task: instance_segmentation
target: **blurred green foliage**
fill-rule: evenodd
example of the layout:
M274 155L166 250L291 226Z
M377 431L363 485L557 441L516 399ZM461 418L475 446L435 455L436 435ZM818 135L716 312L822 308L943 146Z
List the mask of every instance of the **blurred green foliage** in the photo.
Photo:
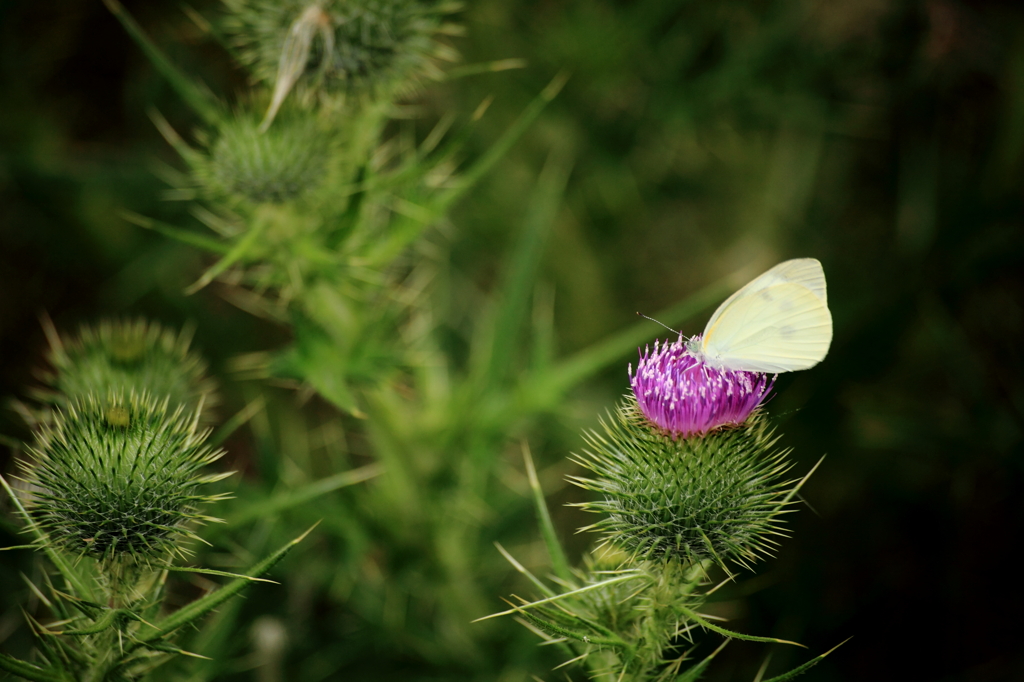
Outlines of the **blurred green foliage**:
M524 57L526 69L454 79L414 98L420 139L449 111L465 116L493 98L469 139L468 155L483 153L560 70L572 77L520 144L456 208L450 224L432 238L441 264L433 301L446 357L471 374L474 332L518 271L509 253L543 249L526 313L532 329L492 323L498 351L487 372L549 365L636 323L634 313L660 311L727 275L735 285L785 257L815 256L825 264L836 331L832 352L819 368L782 378L770 408L805 472L821 454L829 457L802 491L811 508L789 517L793 535L759 573L721 591L715 613L731 618L730 628L802 642L819 653L851 635L855 639L806 675L805 680L1003 680L1024 676L1014 624L1022 603L1004 572L1023 527L1022 490L1024 267L1024 10L1005 3L910 0L668 2L474 0L465 8L466 37L456 41L466 63ZM286 679L500 679L554 678L559 657L511 622L473 625L437 615L500 610L498 595L523 590L489 540L515 537L510 551L534 571L546 571L519 457L519 437L528 437L559 529L576 559L594 538L570 534L587 520L560 505L583 494L560 487L581 426L591 426L626 388L625 353L599 375L526 420L492 421L484 443L460 443L460 421L493 419L473 392L426 401L440 416L415 406L372 449L420 418L446 425L431 443L393 441L393 453L484 452L496 456L497 496L448 513L453 524L473 521L473 553L425 546L419 527L382 517L369 526L355 486L303 506L288 493L368 462L370 445L358 424L315 397L302 406L288 386L267 391L267 408L227 441L229 467L241 470L235 523L213 538L212 563L248 562L319 518L326 521L278 570L283 586L259 586L196 636L219 657L191 669L197 679L247 679L278 668ZM84 0L32 5L5 0L0 8L0 395L23 395L46 347L37 315L45 309L62 330L103 315L142 314L175 326L191 319L214 372L230 378L231 357L283 347L289 332L234 308L216 288L187 297L182 293L210 262L198 251L122 221L122 208L180 227L200 227L185 203L163 201L159 165L183 166L146 116L154 107L180 131L200 124L99 3ZM218 92L239 92L247 85L229 57L173 2L125 4L177 65ZM0 565L0 642L6 651L25 652L31 641L17 605L39 608L19 575L41 570L28 553L4 553ZM752 680L766 653L764 645L733 643L712 663L707 680ZM394 501L396 518L415 517L414 493L444 500L449 480L425 491L365 487ZM262 388L233 378L225 387L225 415L248 404ZM472 581L449 575L445 592L428 553L451 551ZM279 522L256 521L245 505L265 505L268 494L283 512ZM524 228L546 204L541 241L524 245ZM768 672L785 670L805 659L776 647ZM4 437L24 438L26 429L11 412L0 417ZM204 587L182 581L180 604ZM692 334L704 325L699 314L682 328ZM194 8L213 17L219 7L206 1ZM21 544L5 525L0 544Z

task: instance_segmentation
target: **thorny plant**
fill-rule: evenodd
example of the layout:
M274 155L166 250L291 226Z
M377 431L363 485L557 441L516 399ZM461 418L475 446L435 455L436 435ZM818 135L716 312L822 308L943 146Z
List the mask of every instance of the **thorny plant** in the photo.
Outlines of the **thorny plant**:
M511 610L494 615L513 615L545 640L566 650L569 662L585 665L592 679L633 682L698 680L729 639L788 644L794 642L736 632L716 624L698 611L716 589L710 579L715 567L731 581L733 565L750 569L755 561L769 555L784 532L781 521L808 475L798 481L784 478L791 467L760 407L773 388L774 379L762 373L711 368L681 340L657 346L643 355L633 379L633 391L603 424L603 431L584 435L588 448L575 459L592 476L572 478L576 484L602 496L580 506L603 517L586 530L601 530L604 540L579 570L571 570L555 535L535 476L531 475L544 535L555 572L554 586L537 579L506 552L506 557L544 596L535 602L516 598ZM728 638L719 647L699 657L699 630L708 630ZM831 650L769 681L790 680L822 660Z
M289 382L325 399L338 413L314 427L297 407L266 390L210 438L212 386L184 336L138 320L83 328L73 340L51 333L51 367L37 405L20 407L38 433L25 464L23 493L7 488L31 534L59 575L58 583L34 589L57 621L32 624L40 643L37 663L0 655L0 666L31 680L121 680L161 674L157 665L178 654L194 653L189 679L212 679L226 670L222 663L199 659L232 651L241 616L235 606L198 625L198 620L271 568L304 534L239 575L205 569L231 582L167 616L160 609L168 572L204 570L178 566L208 503L224 496L200 491L223 475L200 474L228 432L248 421L265 462L264 485L241 482L223 530L207 525L203 534L254 553L319 518L340 547L309 556L304 569L363 626L345 631L347 650L370 650L384 637L393 660L419 656L440 670L483 670L497 678L516 642L470 620L485 613L504 573L491 548L496 515L518 520L529 508L507 479L503 451L538 417L559 413L567 391L649 337L644 322L566 358L554 357L550 297L535 281L546 233L557 213L572 161L556 149L541 174L495 296L467 321L442 319L453 286L443 269L447 212L497 163L560 90L566 78L558 75L484 154L467 163L463 145L486 100L460 131L449 113L418 141L404 121L402 102L433 81L516 66L514 60L446 69L456 59L457 5L433 0L225 0L223 17L212 22L192 12L197 24L249 70L253 86L230 106L175 67L116 0L104 2L201 122L186 136L155 111L153 121L184 161L186 170L164 169L170 199L189 201L202 230L126 213L127 220L206 252L214 260L189 289L192 294L215 284L217 293L244 310L290 330L291 344L235 359L232 381ZM513 607L526 624L571 653L591 675L610 680L697 679L711 657L684 670L688 642L698 628L764 642L718 627L699 614L711 567L749 563L767 550L796 488L762 418L749 412L726 429L679 439L654 431L628 400L578 460L595 475L576 482L605 496L586 508L608 515L595 526L605 532L607 548L571 570L551 525L532 463L528 469L558 587L529 576L546 598ZM717 284L657 316L672 325L719 297ZM188 653L170 639L184 625L199 626ZM454 327L465 340L469 354L454 353L444 337ZM319 671L344 665L345 655L308 659ZM259 530L242 539L238 529L255 521Z
M0 482L21 516L33 547L44 552L56 573L31 589L52 612L53 622L30 621L38 640L37 660L30 662L0 653L0 668L26 679L39 681L80 680L90 682L137 679L183 651L174 643L178 630L199 620L272 568L302 537L296 538L240 575L177 564L191 558L190 546L201 538L195 533L200 524L219 521L202 513L202 508L226 498L226 493L204 494L203 489L233 473L202 473L224 453L206 443L211 430L200 427L207 397L214 397L201 359L189 350L188 338L139 319L81 328L76 338L62 340L54 334L50 358L55 371L45 375L52 388L39 394L48 401L25 413L37 429L22 466L18 492L3 478ZM167 577L175 572L216 575L233 579L171 614L161 612Z

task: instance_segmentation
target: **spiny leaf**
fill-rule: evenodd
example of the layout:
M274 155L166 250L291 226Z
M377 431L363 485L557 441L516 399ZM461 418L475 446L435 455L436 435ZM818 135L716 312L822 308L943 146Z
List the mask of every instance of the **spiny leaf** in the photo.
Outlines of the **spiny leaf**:
M528 444L524 440L523 445L523 453L525 465L535 504L542 536L546 545L555 575L564 581L571 581L572 575L567 558L557 536L536 472Z
M634 323L629 327L557 363L540 374L530 377L522 384L521 393L525 401L533 405L548 405L558 400L566 391L614 362L620 361L652 338L651 323L645 320ZM670 326L675 326L717 302L733 288L730 280L724 279L702 289L675 305L658 312L653 316Z
M765 682L785 682L792 679L805 672L818 663L845 643L849 641L850 637L828 651L788 672L764 681Z
M492 73L508 70L525 68L529 64L525 59L517 58L511 58L499 60L465 65L452 68L446 71L445 76L445 80L452 80L474 75Z
M529 621L538 628L548 633L596 646L608 646L618 648L627 648L626 643L619 638L608 638L597 636L563 627L548 620L542 619L523 609L516 609L517 613Z
M233 580L215 591L191 603L175 612L155 625L141 631L136 638L137 642L147 645L158 641L171 632L198 619L243 590L250 584L252 578L261 576L279 562L291 549L305 538L316 526L315 524L297 538L291 541L254 566L246 572L246 577Z
M280 584L276 581L248 576L240 574L208 569L190 567L162 566L163 569L171 572L194 573L220 576L225 577L237 578L253 582L262 582L274 584Z
M529 202L519 242L507 262L493 322L489 331L490 342L488 351L483 355L488 361L479 379L489 385L496 385L507 379L514 365L512 361L521 343L523 325L529 316L529 304L535 287L536 273L544 253L544 247L558 212L571 169L571 162L565 153L552 152L537 180L537 185Z
M35 682L67 682L68 679L58 670L50 670L44 669L0 652L0 668L28 680Z
M324 494L371 479L383 473L383 466L376 464L372 464L353 470L339 473L294 489L286 491L245 507L228 518L227 523L233 527L258 518L264 518L308 502Z
M91 626L75 630L66 630L53 633L56 634L79 636L97 634L107 629L116 624L118 620L141 620L138 616L131 611L126 609L111 609L105 611L104 615Z
M193 82L179 70L151 40L117 0L103 0L106 6L122 25L129 35L143 51L160 74L164 76L172 87L187 104L209 124L216 124L220 119L219 105L210 93Z
M45 533L27 512L14 492L0 474L0 483L9 496L24 520L30 531L40 545L47 556L64 578L76 596L89 601L95 601L92 590L81 574L70 564L66 561L64 555L50 544Z
M548 598L524 604L516 608L475 619L473 622L478 622L497 617L513 614L523 609L554 602L615 584L645 577L643 573L636 571L617 576L617 577L595 583Z
M685 672L677 677L674 682L696 682L701 676L711 662L724 648L731 640L725 640L710 654L700 662L690 668Z
M235 431L251 419L265 407L265 401L261 395L253 400L220 427L213 434L208 440L208 444L212 447L216 447L220 445Z
M147 648L165 653L169 653L191 657L209 661L214 659L212 658L178 648L162 642L146 644Z
M471 168L460 177L458 185L444 194L436 203L434 209L440 213L447 209L451 204L472 187L504 156L539 116L546 107L557 95L568 80L568 73L563 72L557 75L527 107L523 113L476 162Z
M495 546L506 560L519 572L524 575L547 597L555 597L555 592L535 576L521 564L499 543L495 542Z
M705 628L731 638L760 642L770 643L787 644L805 648L805 646L796 642L774 638L749 635L738 633L716 625L708 621L695 612L677 604L675 608L700 625Z
M453 204L475 185L511 148L537 118L547 105L563 87L567 79L566 74L559 74L527 107L523 113L473 165L457 178L453 186L437 195L419 212L419 218L396 221L389 229L389 233L367 257L368 262L382 263L389 262L407 246L425 227L441 218Z
M244 260L249 254L250 250L259 243L262 237L266 223L261 221L256 221L245 235L234 244L222 258L204 272L202 276L185 290L187 294L192 294L208 285L217 277L237 262Z
M205 235L193 232L126 210L119 213L124 220L146 229L150 229L182 243L202 249L209 252L221 255L228 254L229 246L223 242Z

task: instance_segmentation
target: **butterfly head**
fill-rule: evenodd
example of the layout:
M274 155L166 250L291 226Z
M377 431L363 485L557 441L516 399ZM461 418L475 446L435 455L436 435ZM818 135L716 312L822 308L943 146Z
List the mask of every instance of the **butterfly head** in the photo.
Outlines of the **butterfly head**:
M713 355L706 352L705 346L702 335L698 334L687 338L684 345L686 350L693 356L699 360L702 365L716 369L723 369L723 364L718 356Z

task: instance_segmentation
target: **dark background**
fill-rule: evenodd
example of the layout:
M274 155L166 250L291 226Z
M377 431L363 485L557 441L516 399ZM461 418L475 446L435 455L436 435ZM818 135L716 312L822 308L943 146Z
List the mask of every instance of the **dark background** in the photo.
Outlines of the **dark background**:
M1015 556L1022 530L1024 391L1022 384L1024 162L1024 10L1012 4L944 0L738 1L477 0L463 12L469 35L457 43L467 62L523 57L527 68L447 83L424 96L427 118L451 107L470 112L487 94L496 97L473 142L482 150L558 71L571 72L568 86L493 177L456 209L453 266L486 290L528 190L552 148L567 150L576 161L562 213L550 240L544 275L555 287L560 349L568 353L634 321L634 311L656 312L721 276L737 272L736 284L786 257L815 256L825 265L836 341L825 363L811 371L782 377L772 406L802 472L829 455L803 492L812 507L790 517L793 535L737 594L730 615L737 630L799 640L816 653L853 638L804 680L1024 680ZM161 200L160 164L180 165L146 116L155 107L181 129L197 123L98 0L29 3L0 0L0 396L21 396L44 352L39 315L45 311L62 330L103 315L144 314L171 324L196 321L198 342L218 372L235 353L276 346L281 336L210 294L182 295L204 263L199 254L121 221L122 207L177 223L191 222L186 205ZM126 2L128 9L181 67L223 94L242 91L246 76L182 14L176 2ZM25 628L12 595L31 557L0 554L0 642ZM715 680L752 680L765 648L736 643L713 671ZM627 386L619 368L590 383L577 397L581 405L608 406ZM17 439L27 435L14 413L0 415L0 433ZM773 660L797 664L803 655L777 646ZM11 471L9 449L0 450L0 469ZM215 4L195 5L214 16Z

